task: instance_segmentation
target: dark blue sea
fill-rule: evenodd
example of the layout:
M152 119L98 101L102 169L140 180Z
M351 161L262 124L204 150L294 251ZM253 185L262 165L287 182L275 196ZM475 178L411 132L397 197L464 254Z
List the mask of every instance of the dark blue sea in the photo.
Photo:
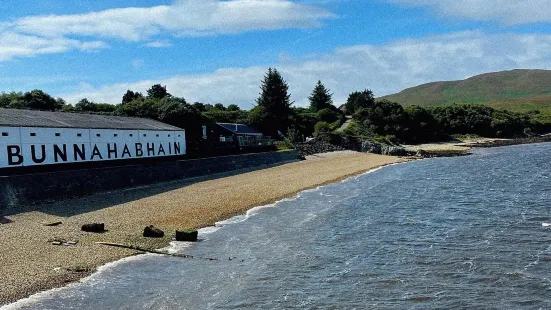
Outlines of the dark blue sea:
M40 294L7 307L11 309L340 309L551 309L551 144L528 145L476 150L473 155L465 157L428 159L390 166L335 184L304 192L296 198L259 208L200 232L201 241L193 245L175 243L174 248L199 257L216 257L217 261L149 255L134 257L103 267L93 276L69 287Z

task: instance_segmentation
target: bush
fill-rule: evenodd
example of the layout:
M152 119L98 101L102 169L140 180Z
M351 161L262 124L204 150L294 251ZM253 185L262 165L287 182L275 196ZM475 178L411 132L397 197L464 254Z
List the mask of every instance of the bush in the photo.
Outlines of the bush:
M316 123L314 127L314 134L312 134L316 137L323 134L327 134L331 132L332 130L331 125L328 123L323 121L319 121L321 122Z
M340 118L338 113L328 108L326 108L318 111L317 114L320 121L323 121L329 123L334 123L334 122L339 120Z

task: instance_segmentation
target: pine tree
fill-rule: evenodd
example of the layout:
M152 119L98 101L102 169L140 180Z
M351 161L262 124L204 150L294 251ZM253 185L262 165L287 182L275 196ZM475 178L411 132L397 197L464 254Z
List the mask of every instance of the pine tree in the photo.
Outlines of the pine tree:
M333 103L332 99L332 95L328 89L319 81L318 81L314 89L311 94L308 98L310 102L310 110L313 112L317 112L322 109L331 108Z
M278 130L284 133L286 132L289 124L289 120L290 108L292 104L288 90L288 85L277 70L274 68L269 68L262 82L260 95L257 101L257 105L262 111L260 118L261 125L259 124L266 133L275 137L278 133Z

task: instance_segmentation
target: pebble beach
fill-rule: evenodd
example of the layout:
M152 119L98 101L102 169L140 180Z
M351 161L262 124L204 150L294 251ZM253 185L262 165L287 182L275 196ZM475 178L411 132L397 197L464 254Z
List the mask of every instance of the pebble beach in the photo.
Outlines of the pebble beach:
M268 204L287 197L291 197L303 190L338 181L378 167L408 160L403 158L346 151L309 156L306 160L260 170L232 175L218 175L207 178L166 183L145 187L111 192L53 203L36 208L5 216L4 221L10 223L0 224L0 272L3 284L0 288L0 306L45 290L62 286L87 276L102 265L132 255L140 254L136 251L99 245L95 242L110 242L136 246L149 249L157 249L167 246L172 239L176 230L207 227L217 222L245 212L252 207ZM142 234L144 226L153 225L165 231L165 237L157 239L144 238ZM89 233L79 230L84 223L105 223L106 233Z

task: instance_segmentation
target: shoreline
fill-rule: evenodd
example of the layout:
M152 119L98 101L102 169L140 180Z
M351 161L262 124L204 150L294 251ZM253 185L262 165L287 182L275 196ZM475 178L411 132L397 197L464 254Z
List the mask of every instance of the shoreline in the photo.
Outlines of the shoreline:
M112 241L154 249L165 248L169 245L175 230L182 228L203 228L212 226L216 223L243 214L256 207L272 204L283 199L295 197L300 192L339 182L389 165L409 161L413 159L345 151L335 153L319 154L302 161L256 171L194 182L170 182L175 184L159 184L150 187L95 195L47 205L37 210L6 216L12 223L0 225L0 244L7 245L8 250L0 255L4 285L0 289L0 306L4 306L41 292L66 286L88 277L105 265L137 254L137 251L107 247L95 244L96 241ZM85 222L106 221L107 234L92 234L80 232L78 228ZM142 228L152 223L165 231L166 237L152 240L141 237ZM80 239L76 246L57 246L47 243L47 238ZM132 192L167 186L165 190L133 201ZM85 208L81 213L73 209L91 202L99 205L93 210ZM152 212L150 204L170 205L166 210ZM61 220L61 225L54 227L44 227L40 222ZM123 204L116 204L120 199L109 199L111 195L127 196ZM234 203L229 196L220 201L226 193L242 200ZM189 203L187 194L197 194ZM71 209L65 217L61 215L67 208ZM175 201L166 198L180 198ZM237 187L232 194L232 186ZM29 232L37 234L29 236Z
M515 139L484 139L465 142L448 142L408 146L409 150L426 152L424 156L403 157L379 155L352 151L340 151L306 156L306 160L254 171L236 171L104 193L81 198L65 200L4 217L10 223L4 224L0 223L0 244L4 245L7 238L24 236L27 230L35 231L40 227L41 244L34 242L17 242L7 245L8 250L39 251L48 249L47 253L52 253L52 248L57 248L62 255L51 257L47 254L37 255L47 261L32 268L31 273L26 267L36 262L35 253L30 254L31 258L21 260L21 256L0 252L0 273L8 284L0 287L0 308L42 292L60 288L73 284L92 275L104 266L142 253L137 251L96 245L95 241L115 241L121 243L135 245L149 249L165 249L169 246L176 229L214 227L216 222L227 220L235 216L242 215L255 208L273 204L281 200L295 197L301 192L332 184L391 165L428 158L470 155L472 149L482 147L495 147L531 143L541 143L550 141L520 142ZM200 218L201 211L209 211L202 208L198 211L190 212L189 208L177 216L157 216L143 210L143 203L159 200L163 201L162 196L192 187L202 195L204 199L209 200L200 186L207 184L209 188L215 187L218 181L227 183L237 179L268 174L272 174L285 181L289 178L305 177L311 181L314 173L322 172L325 178L317 179L312 183L300 184L293 183L292 189L278 195L261 200L257 197L247 204L232 204L230 208L217 208L214 214L210 212L206 218ZM81 232L75 227L69 228L63 225L79 222L78 226L84 223L82 217L100 222L104 216L114 215L121 216L121 208L133 214L134 204L141 205L140 213L141 219L130 225L124 223L117 225L116 221L106 221L107 229L115 228L105 234L90 234ZM49 245L44 236L56 237L68 235L80 237L79 242L76 246L66 247ZM141 233L144 227L152 223L165 231L165 237L160 239L142 238ZM62 230L55 227L44 227L40 223L62 220ZM296 165L310 166L297 174L289 171ZM20 229L15 234L7 233L10 228L19 225ZM193 214L192 224L180 217ZM85 205L90 201L94 204L100 205L90 210ZM13 260L17 261L15 270L9 270ZM74 209L66 215L60 214L68 208ZM289 176L283 176L279 171L291 172ZM109 235L119 229L124 231L114 235ZM227 184L221 187L227 191ZM257 185L267 187L266 183ZM51 270L43 269L47 265ZM76 251L79 255L71 256ZM144 195L142 191L151 192ZM344 165L346 170L339 169ZM116 199L108 199L115 195ZM359 166L353 165L359 162Z
M416 157L421 158L446 157L464 156L471 155L471 150L478 148L489 148L529 144L546 143L551 142L551 135L547 135L543 136L522 138L507 139L495 138L482 138L460 141L456 141L438 142L415 145L404 145L405 149L410 152L416 153Z
M0 309L4 310L15 309L31 305L35 301L45 296L54 291L71 287L99 275L110 268L117 266L124 263L144 258L144 255L149 253L137 253L139 254L123 257L114 261L109 262L97 267L95 271L75 281L66 284L66 285L41 291L8 304L0 305ZM321 185L301 190L297 192L294 196L283 198L265 205L256 206L247 210L244 214L240 214L230 218L221 220L212 226L203 227L199 229L219 228L236 223L238 222L233 222L229 224L223 222L230 221L235 217L241 216L245 216L247 217L239 222L244 221L248 218L250 212L255 212L258 210L265 208L272 207L281 201L298 199L301 193L309 191L314 191L326 186L339 183L344 182L353 178L358 177L372 173L389 166L410 162L411 161L402 161L400 162L386 164L355 174ZM181 251L183 247L176 247L171 242L177 242L173 240L165 247L158 250L165 250L169 253L173 253L177 251ZM195 244L191 243L184 248L192 247ZM152 254L156 256L161 254ZM213 232L206 232L207 234Z

